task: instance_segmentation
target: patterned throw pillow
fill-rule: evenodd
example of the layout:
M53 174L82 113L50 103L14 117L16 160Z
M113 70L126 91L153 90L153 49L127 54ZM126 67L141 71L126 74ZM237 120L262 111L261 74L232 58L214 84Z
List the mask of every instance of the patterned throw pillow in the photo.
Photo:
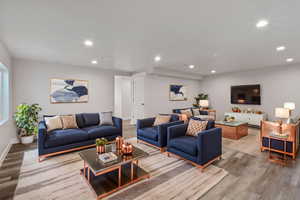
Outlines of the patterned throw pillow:
M199 109L192 109L193 111L194 116L196 116L200 115L200 113Z
M63 125L63 129L74 129L78 128L78 126L76 120L75 115L69 115L65 116L61 116L62 123Z
M208 121L202 121L190 119L186 134L186 135L193 136L197 136L198 134L199 133L205 130L206 130L206 128Z
M180 114L184 114L189 118L193 116L191 110L190 109L187 109L179 111L182 113Z
M62 129L63 127L62 121L60 116L56 116L52 117L45 117L45 121L47 128L47 132L58 129Z
M162 124L170 122L171 116L169 115L158 115L155 119L153 126L157 126Z

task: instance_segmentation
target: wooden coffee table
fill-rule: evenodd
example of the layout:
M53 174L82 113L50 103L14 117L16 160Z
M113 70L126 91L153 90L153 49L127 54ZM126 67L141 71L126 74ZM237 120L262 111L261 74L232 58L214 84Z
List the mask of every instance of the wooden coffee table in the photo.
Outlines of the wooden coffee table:
M149 173L145 171L145 170L138 166L138 160L149 155L142 150L134 146L132 155L122 155L120 151L113 152L117 155L118 159L109 163L104 164L98 157L95 148L86 150L79 153L80 156L84 162L83 167L80 171L82 175L87 182L91 189L95 192L97 199L103 198L121 189L146 178L150 178Z
M240 138L248 135L248 124L244 122L234 121L234 122L216 121L215 124L216 127L222 128L222 136L225 138L233 139L237 140L240 139Z

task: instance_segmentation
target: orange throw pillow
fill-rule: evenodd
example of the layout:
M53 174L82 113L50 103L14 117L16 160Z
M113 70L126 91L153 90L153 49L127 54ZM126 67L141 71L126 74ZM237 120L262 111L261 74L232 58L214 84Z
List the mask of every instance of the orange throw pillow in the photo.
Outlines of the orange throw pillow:
M190 109L185 109L187 110L183 110L179 111L182 113L180 114L184 114L188 117L186 118L191 118L193 115Z
M171 116L169 115L158 115L155 119L153 126L157 126L162 124L170 122Z
M63 125L63 129L74 129L78 128L76 120L75 115L64 115L66 116L61 116L62 123Z

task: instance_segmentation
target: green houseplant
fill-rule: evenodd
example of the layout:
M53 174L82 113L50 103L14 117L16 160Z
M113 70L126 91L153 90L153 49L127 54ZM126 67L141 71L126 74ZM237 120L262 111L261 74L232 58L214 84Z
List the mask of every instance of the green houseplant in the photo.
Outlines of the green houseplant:
M97 138L95 142L96 143L96 147L97 153L101 153L100 154L105 152L105 146L108 142L109 141L105 138Z
M200 100L207 100L208 98L208 94L200 93L202 94L198 94L198 96L194 97L194 98L196 102L197 103L193 104L193 106L198 108L199 106L200 108L199 104Z
M27 144L32 143L34 139L34 135L36 135L38 130L38 115L41 110L42 110L40 106L38 104L34 104L30 105L24 103L17 106L16 111L14 115L14 120L15 118L16 125L19 130L20 135L22 144Z

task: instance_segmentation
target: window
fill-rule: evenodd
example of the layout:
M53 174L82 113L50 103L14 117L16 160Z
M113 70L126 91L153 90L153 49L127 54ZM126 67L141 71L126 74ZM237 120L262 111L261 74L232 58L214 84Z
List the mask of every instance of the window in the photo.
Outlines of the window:
M8 120L9 112L9 75L8 70L5 65L0 62L0 125L4 123L4 122Z

